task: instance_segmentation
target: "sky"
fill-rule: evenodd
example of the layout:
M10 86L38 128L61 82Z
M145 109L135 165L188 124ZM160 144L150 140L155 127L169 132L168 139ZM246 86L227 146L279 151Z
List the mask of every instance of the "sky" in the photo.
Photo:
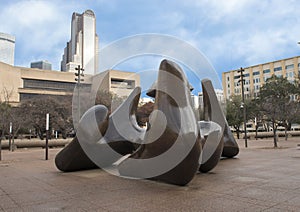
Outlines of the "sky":
M300 47L297 43L300 39L300 1L294 0L186 0L175 0L171 1L157 0L146 1L136 0L84 0L80 1L42 0L0 0L0 32L11 34L16 37L15 56L15 65L29 67L31 62L41 60L51 61L53 69L59 70L63 50L70 38L70 27L71 17L73 12L83 13L87 9L93 10L97 19L96 27L100 42L100 49L107 47L111 43L129 36L146 33L162 34L175 37L195 47L210 63L215 69L220 81L222 72L299 55ZM128 71L145 70L151 70L156 68L161 57L157 56L151 57L147 56L143 58L134 58L130 62L126 61L116 67Z

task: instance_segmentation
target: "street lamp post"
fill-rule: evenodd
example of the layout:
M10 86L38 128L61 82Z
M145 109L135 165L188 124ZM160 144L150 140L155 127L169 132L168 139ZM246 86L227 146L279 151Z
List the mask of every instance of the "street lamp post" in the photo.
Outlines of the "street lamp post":
M13 151L13 147L11 146L13 146L12 141L12 129L13 125L12 127L12 122L10 122L9 129L9 150L12 151Z
M80 107L80 92L81 82L84 81L83 76L84 78L84 73L83 75L84 69L80 67L80 65L74 69L78 72L75 72L75 81L77 81L77 93L78 97L77 102L78 100L77 104L78 110L78 123L79 121L81 116Z
M240 73L241 73L240 78L241 79L237 82L241 82L241 86L242 98L242 103L241 107L243 108L243 112L244 126L244 133L245 141L245 145L246 149L248 147L247 142L247 134L246 113L245 97L244 88L244 73L243 75L244 69L241 67L239 71L237 72Z

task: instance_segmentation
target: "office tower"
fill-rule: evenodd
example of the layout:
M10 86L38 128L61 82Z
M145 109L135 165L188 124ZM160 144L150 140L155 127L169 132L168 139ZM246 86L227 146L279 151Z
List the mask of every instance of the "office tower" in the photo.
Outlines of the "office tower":
M14 65L14 59L15 41L15 37L11 35L5 33L1 33L0 31L0 61L10 65Z
M30 67L32 68L36 68L46 70L52 70L52 65L49 61L43 60L44 61L31 62Z
M65 47L64 52L61 63L61 71L70 72L68 71L75 72L75 68L79 65L84 69L86 74L95 74L98 69L98 37L96 33L96 18L94 12L91 10L86 10L84 13L80 14L74 12L72 16L71 27L71 41L67 42L67 46Z
M295 57L283 59L275 61L263 63L264 64L259 64L244 68L244 93L246 99L251 99L257 97L259 93L260 89L265 83L272 75L276 75L278 77L285 77L291 82L293 82L300 77L300 56L295 56ZM225 99L230 99L231 96L238 95L242 95L241 88L240 77L241 73L237 72L240 70L233 70L222 73L222 81Z

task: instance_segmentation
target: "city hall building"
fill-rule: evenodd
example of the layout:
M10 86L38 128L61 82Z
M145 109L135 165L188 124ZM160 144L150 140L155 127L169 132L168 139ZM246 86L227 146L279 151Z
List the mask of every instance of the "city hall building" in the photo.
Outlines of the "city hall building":
M74 72L64 72L49 70L44 70L36 68L32 68L18 67L0 62L0 101L9 101L9 103L15 106L27 99L43 95L56 96L72 96L76 84ZM121 97L128 96L136 86L140 86L140 76L133 72L127 72L115 70L108 70L94 75L84 74L84 81L81 82L81 86L90 89L93 83L99 84L98 89L111 92Z
M300 65L300 56L295 56L297 57L288 58L271 62L256 65L244 68L244 88L245 98L253 98L257 96L259 92L260 88L266 81L269 78L273 75L280 77L285 77L291 82L292 82L299 77ZM231 96L236 95L241 95L241 83L239 82L241 73L237 72L240 70L233 70L222 73L222 83L224 95L225 99L230 99Z

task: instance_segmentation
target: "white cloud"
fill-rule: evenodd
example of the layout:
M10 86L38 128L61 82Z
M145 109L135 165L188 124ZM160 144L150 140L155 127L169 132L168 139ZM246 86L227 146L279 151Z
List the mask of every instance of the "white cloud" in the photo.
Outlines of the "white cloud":
M296 42L300 39L300 19L297 12L300 11L300 5L298 1L288 0L261 1L255 0L242 1L234 0L221 1L219 0L204 0L202 1L188 1L185 6L194 12L187 13L186 20L198 11L197 20L198 25L195 32L189 28L185 34L190 35L198 48L204 52L217 68L219 72L222 71L228 71L228 67L233 68L237 68L241 66L248 66L273 60L276 60L297 55L300 48L296 46ZM195 9L191 8L194 4Z
M300 40L300 17L298 13L300 6L299 2L294 0L275 0L271 1L249 0L196 0L176 1L171 4L164 1L152 1L141 3L137 1L77 1L73 4L63 2L58 0L48 1L34 1L30 0L10 1L6 4L1 0L0 15L0 31L16 35L16 57L20 63L29 65L30 61L38 59L49 59L58 69L63 49L70 38L70 23L72 12L82 12L87 9L93 9L97 18L97 31L100 38L100 44L101 48L115 39L139 33L160 33L172 35L184 40L196 47L206 55L220 71L226 71L231 68L255 64L298 54L300 49L295 43Z

